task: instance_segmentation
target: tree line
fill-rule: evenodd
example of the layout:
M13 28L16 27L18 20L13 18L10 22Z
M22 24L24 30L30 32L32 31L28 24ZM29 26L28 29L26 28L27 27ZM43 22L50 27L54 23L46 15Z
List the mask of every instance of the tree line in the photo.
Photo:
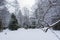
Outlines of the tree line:
M22 14L21 10L19 8L18 2L15 0L14 4L15 3L14 5L3 0L0 0L0 12L1 10L0 15L0 30L7 29L7 28L11 30L17 30L19 28L25 28L26 29L30 28L35 29L36 28L40 28L49 27L45 30L49 30L47 29L51 28L55 30L60 30L60 26L59 28L60 24L60 20L59 22L60 18L60 0L44 0L46 1L41 0L37 0L35 6L34 4L32 8L33 10L32 9L33 17L29 17L30 10L29 12L28 8L24 7L23 9L24 13L24 17ZM11 13L9 12L8 9L9 6L6 7L6 4L8 4L13 7L16 8L14 13L9 14ZM15 4L16 4L16 5L15 6Z

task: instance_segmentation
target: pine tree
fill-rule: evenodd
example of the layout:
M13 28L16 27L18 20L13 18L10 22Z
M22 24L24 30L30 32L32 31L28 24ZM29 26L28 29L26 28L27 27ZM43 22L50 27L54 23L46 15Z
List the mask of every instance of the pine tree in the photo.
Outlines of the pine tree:
M8 28L11 30L17 30L19 28L18 23L18 22L15 15L12 13L10 22Z

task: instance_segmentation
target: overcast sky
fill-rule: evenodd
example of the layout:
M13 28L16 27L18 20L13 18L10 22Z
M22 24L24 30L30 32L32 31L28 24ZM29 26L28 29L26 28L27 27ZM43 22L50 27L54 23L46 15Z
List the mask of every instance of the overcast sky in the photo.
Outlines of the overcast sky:
M35 4L35 0L17 0L19 4L20 9L24 9L22 8L27 7L30 11L31 9L31 7ZM11 13L13 13L15 10L16 9L12 6L8 4L6 5L8 9L10 12ZM12 4L14 3L14 0L8 0L6 1Z

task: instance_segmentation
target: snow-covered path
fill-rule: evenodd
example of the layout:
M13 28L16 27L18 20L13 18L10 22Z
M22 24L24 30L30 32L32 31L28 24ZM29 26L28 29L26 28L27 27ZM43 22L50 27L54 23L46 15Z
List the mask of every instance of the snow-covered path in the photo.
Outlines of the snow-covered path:
M58 39L49 29L47 33L44 32L40 29L29 29L27 30L23 29L19 29L16 31L10 31L8 29L4 30L4 31L0 33L0 40L58 40ZM60 31L55 31L60 37L60 33L59 35ZM7 33L7 34L6 35L6 33Z

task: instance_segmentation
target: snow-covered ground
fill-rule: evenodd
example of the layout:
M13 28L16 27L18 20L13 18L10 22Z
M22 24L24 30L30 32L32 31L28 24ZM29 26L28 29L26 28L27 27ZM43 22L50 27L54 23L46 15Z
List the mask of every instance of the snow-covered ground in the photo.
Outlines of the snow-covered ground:
M46 32L48 33L43 32L41 29L27 29L29 30L23 29L19 29L15 31L11 31L7 29L2 32L0 32L0 40L59 40L56 36L56 35L52 33L50 29ZM53 31L59 36L60 36L60 31Z

